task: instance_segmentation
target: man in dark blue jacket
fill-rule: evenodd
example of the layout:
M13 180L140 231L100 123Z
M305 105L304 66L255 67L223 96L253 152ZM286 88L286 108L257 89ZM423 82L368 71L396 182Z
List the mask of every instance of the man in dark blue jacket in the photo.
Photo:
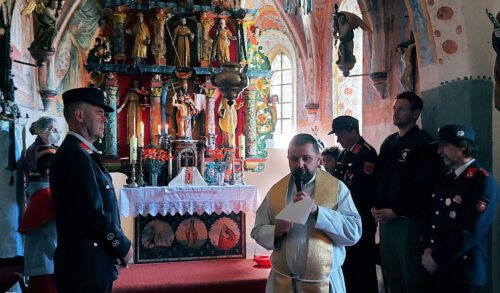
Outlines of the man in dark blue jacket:
M479 292L486 283L488 274L487 263L491 257L491 235L495 214L496 205L499 195L499 190L494 177L479 166L475 159L474 147L475 133L471 128L460 125L445 125L438 130L438 139L439 147L438 152L446 166L450 168L448 172L437 181L432 198L432 212L429 217L430 221L424 240L426 248L422 256L422 264L433 275L432 282L433 292Z
M55 210L58 241L54 259L55 265L55 279L57 288L60 293L69 292L111 292L113 282L118 276L116 265L126 266L132 255L131 243L124 234L121 228L116 198L111 177L103 165L95 148L92 143L104 136L104 130L107 119L105 113L114 110L105 104L105 94L97 88L77 88L63 93L64 115L69 127L69 131L54 159L50 174L50 183Z

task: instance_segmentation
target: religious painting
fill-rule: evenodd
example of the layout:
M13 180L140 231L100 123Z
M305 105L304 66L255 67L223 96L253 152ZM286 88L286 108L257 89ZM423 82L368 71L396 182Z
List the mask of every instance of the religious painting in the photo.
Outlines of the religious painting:
M191 215L187 214L183 215L178 214L172 215L168 214L164 216L160 215L154 216L149 215L145 216L140 215L135 218L135 263L165 262L189 260L217 259L226 258L244 258L246 253L245 239L245 214L241 213L221 214L215 214L208 215L207 213Z

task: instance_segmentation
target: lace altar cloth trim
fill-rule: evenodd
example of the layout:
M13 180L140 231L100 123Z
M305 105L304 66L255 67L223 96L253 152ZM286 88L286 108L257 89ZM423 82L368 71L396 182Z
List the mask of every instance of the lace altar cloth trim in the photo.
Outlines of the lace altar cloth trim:
M224 213L228 214L232 212L238 213L241 211L245 213L250 212L255 212L259 206L261 202L257 187L250 185L236 186L227 186L167 187L158 187L122 188L120 193L119 204L119 209L121 217L136 216L139 214L145 216L149 214L155 216L158 214L164 215L169 214L173 215L177 213L182 215L187 213L191 215L196 214L200 215L204 213L210 214L214 213L219 214Z

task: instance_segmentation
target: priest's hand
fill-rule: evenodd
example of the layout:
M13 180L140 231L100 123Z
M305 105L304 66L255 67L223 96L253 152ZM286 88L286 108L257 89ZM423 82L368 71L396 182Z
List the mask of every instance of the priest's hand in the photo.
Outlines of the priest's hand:
M431 254L433 250L430 248L426 248L421 258L421 262L424 267L430 274L434 274L437 270L438 269L438 265L434 260Z
M309 194L303 191L299 191L301 192L297 192L294 197L293 200L294 203L299 201L303 199L310 199L312 198L308 195ZM312 207L310 212L311 214L315 214L318 209L318 206L315 201Z
M290 231L293 226L293 224L294 223L277 219L275 221L275 228L274 232L275 238L280 238L282 237Z

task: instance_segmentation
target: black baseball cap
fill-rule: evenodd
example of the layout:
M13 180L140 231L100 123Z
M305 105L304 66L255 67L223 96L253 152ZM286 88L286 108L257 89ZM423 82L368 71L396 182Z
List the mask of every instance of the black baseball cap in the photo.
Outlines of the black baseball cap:
M332 122L332 130L327 134L329 135L344 130L359 129L359 121L355 118L351 116L343 115L335 118Z
M65 107L73 103L78 102L85 102L102 108L106 112L114 112L114 109L108 106L106 102L106 97L105 93L101 90L97 88L76 88L67 91L63 93L62 97L63 99L63 103Z
M457 125L451 124L449 125L445 125L438 128L438 136L437 140L432 143L436 143L447 142L455 144L459 142L464 139L469 140L473 142L475 141L475 134L474 130L470 127L462 125Z

